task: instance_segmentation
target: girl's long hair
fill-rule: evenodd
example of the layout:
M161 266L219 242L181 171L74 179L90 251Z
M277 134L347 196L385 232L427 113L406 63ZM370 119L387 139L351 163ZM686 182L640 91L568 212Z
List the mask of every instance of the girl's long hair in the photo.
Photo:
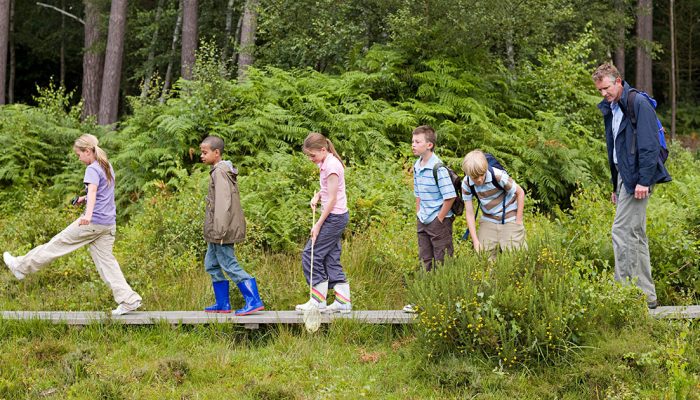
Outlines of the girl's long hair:
M97 161L104 171L107 179L110 184L114 184L114 177L112 174L112 170L105 151L98 146L99 142L96 136L89 134L84 134L74 141L74 148L80 149L82 151L89 149L93 151Z
M324 147L336 157L340 161L342 166L345 168L344 163L335 149L330 139L326 138L323 134L315 132L311 132L305 139L303 145L303 150L313 150L317 151Z

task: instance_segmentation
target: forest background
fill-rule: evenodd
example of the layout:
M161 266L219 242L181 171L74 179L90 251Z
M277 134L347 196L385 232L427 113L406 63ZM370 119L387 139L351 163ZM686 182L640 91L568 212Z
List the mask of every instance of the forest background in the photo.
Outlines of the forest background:
M38 323L0 322L0 398L212 398L225 394L253 398L385 397L389 398L699 398L700 337L697 323L652 320L634 288L612 285L610 182L597 94L589 76L598 63L613 59L629 83L654 95L672 147L668 167L675 181L658 187L649 207L648 232L657 290L662 305L698 304L700 289L700 159L698 155L700 2L694 1L464 0L310 1L259 0L43 1L0 0L0 145L0 244L18 254L46 241L78 215L68 200L82 189L82 168L70 148L83 131L98 135L116 169L119 230L115 251L129 282L144 296L144 310L199 310L212 301L209 279L201 265L206 246L200 234L208 171L199 161L198 144L208 134L220 135L228 142L227 155L241 170L240 183L249 239L236 250L245 267L257 277L268 309L285 311L306 298L298 254L312 224L308 202L318 184L317 170L299 150L308 131L321 131L333 140L346 164L351 223L345 236L343 261L352 282L354 309L397 309L410 300L421 306L418 323L409 328L373 327L337 322L313 337L291 327L275 327L251 334L231 326L127 328L116 324L75 329ZM430 276L418 271L412 191L410 131L419 124L431 124L439 131L437 153L458 171L461 158L475 147L494 153L527 192L528 251L502 256L493 266L472 251L470 243L459 241L465 221L455 222L456 258ZM0 310L109 310L112 300L85 251L78 251L19 283L6 271L0 275Z

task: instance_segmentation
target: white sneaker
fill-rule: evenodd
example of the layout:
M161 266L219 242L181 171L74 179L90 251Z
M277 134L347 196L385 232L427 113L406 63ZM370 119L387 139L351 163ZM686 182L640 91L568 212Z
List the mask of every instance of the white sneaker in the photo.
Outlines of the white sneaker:
M298 305L296 305L295 310L299 312L309 311L310 310L314 308L316 308L320 310L320 311L324 311L327 307L326 302L319 302L313 299L309 299L306 303Z
M120 316L136 310L137 309L141 306L141 302L137 300L137 302L133 304L129 304L123 303L118 305L118 307L111 312L113 316Z
M344 304L337 301L334 301L331 305L326 308L325 312L329 313L333 313L337 312L345 314L349 313L352 311L352 307L351 303L346 303Z
M402 310L407 313L417 313L417 307L413 304L406 304L408 305L404 306Z
M16 279L21 280L25 278L25 274L17 270L17 266L18 262L16 258L12 256L9 252L4 252L3 255L3 259L5 263L16 278Z

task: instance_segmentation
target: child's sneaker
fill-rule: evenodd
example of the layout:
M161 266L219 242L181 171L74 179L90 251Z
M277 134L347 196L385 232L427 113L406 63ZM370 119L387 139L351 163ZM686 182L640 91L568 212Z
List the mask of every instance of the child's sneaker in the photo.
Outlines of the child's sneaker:
M321 302L319 302L312 298L313 299L309 299L306 303L298 305L296 305L295 310L299 312L309 311L315 308L319 309L321 311L325 311L327 307L326 303L325 301Z
M16 279L21 280L25 278L25 274L17 270L17 262L16 258L12 256L9 252L4 252L3 255L3 259L5 263L16 278Z
M141 306L141 302L137 300L137 302L133 304L129 304L123 303L118 305L117 309L112 310L112 315L115 316L120 316L136 310L137 309Z
M402 308L403 312L410 313L417 313L417 309L416 305L412 304L408 304Z

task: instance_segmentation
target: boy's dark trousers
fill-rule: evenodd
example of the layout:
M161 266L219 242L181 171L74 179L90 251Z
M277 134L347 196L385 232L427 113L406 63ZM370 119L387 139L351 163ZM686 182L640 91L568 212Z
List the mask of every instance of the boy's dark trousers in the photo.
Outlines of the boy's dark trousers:
M441 223L437 217L427 225L417 219L417 229L419 253L419 257L423 265L427 271L431 271L436 263L443 263L446 252L451 258L453 255L453 227L454 217L446 217Z

